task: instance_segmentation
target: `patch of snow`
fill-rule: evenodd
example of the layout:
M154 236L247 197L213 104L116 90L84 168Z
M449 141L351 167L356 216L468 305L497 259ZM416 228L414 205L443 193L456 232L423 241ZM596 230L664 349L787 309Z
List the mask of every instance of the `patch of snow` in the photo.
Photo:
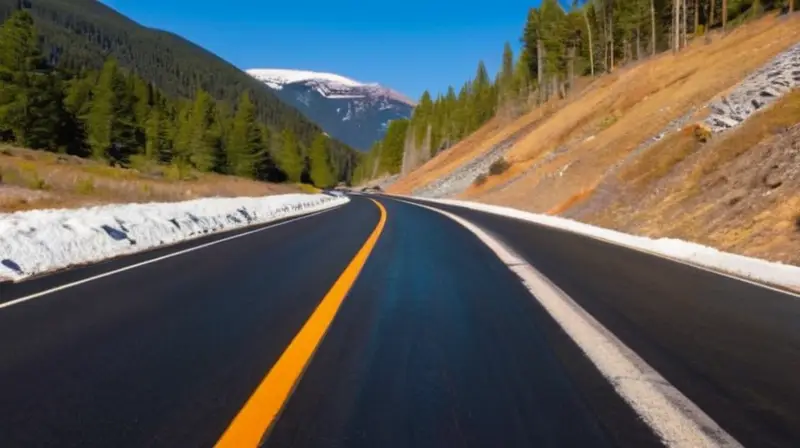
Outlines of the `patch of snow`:
M635 249L657 254L714 270L726 272L753 280L794 289L800 289L800 267L724 252L711 247L672 238L651 238L633 235L584 223L561 217L538 214L505 207L466 201L446 199L418 198L425 201L458 206L519 219L592 237Z
M362 95L345 95L341 94L341 95L334 94L332 95L327 95L326 98L331 99L357 99L364 98L364 96Z
M244 227L331 208L348 202L349 198L326 195L287 194L264 197L208 198L172 203L120 204L74 209L34 210L0 215L0 279L20 280L29 276L76 265L89 263L183 241L211 233Z
M275 69L250 69L246 72L256 79L277 90L281 90L288 84L302 83L314 89L324 97L334 99L389 98L413 106L415 102L402 94L391 89L384 87L377 83L364 83L336 74L303 70Z
M250 69L246 72L254 77L266 83L270 83L282 86L286 84L311 80L322 80L334 82L342 85L354 87L368 85L349 78L336 74L303 70L275 69Z

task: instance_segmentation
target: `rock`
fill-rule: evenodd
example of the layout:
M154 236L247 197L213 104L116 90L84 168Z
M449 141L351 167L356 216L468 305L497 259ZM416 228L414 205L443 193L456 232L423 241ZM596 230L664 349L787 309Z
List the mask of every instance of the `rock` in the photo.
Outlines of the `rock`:
M771 189L774 189L779 187L783 184L783 180L781 174L778 170L774 169L769 172L763 177L763 181L764 185Z
M726 116L720 115L713 115L709 118L713 123L727 127L734 127L738 125L739 121L733 119Z
M738 189L725 196L723 200L727 205L731 206L735 205L745 198L747 194L747 189Z

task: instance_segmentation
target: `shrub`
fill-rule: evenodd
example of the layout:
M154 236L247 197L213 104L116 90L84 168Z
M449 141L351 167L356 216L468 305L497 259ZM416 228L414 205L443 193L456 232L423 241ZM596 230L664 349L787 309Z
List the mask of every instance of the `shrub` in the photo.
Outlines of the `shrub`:
M185 165L173 163L164 167L163 173L166 179L172 181L178 181L182 180L188 175L189 169Z
M309 194L315 194L320 192L320 190L312 185L303 183L298 183L297 186L299 188L301 192Z
M79 194L88 195L94 193L95 187L94 183L92 179L87 177L88 178L83 178L78 181L76 185L76 190Z
M608 128L618 121L618 117L614 115L607 115L600 121L599 126L600 130L604 130Z
M49 187L44 179L40 178L37 174L33 174L33 176L28 179L28 187L32 189L39 190L45 190L49 189Z
M500 158L491 164L489 168L489 175L498 175L503 173L509 169L510 165L504 158Z
M485 174L480 174L474 180L472 185L479 186L483 184L487 181L487 175Z
M701 123L698 123L693 126L693 134L696 140L701 143L706 143L711 139L713 134L710 128L705 125Z

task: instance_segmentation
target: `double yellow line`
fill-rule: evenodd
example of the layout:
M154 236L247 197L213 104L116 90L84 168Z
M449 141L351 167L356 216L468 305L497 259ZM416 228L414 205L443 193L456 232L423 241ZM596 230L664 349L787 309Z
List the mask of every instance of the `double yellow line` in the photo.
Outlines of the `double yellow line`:
M346 296L366 262L384 228L387 214L383 205L372 199L380 211L380 218L377 225L362 247L351 261L301 329L225 431L216 445L217 448L240 448L257 447L265 433L271 428L327 331Z

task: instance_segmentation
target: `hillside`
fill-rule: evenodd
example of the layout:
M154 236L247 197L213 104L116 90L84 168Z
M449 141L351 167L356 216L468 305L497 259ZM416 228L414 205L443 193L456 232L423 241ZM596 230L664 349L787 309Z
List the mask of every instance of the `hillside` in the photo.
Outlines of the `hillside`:
M646 236L680 238L737 253L800 265L800 173L797 169L800 128L800 95L791 89L800 83L800 17L770 14L725 33L718 31L692 41L679 54L665 53L599 76L563 99L555 99L515 119L495 117L470 136L391 185L390 192L436 197L453 197L562 216Z
M72 70L88 68L99 69L109 55L119 61L120 66L132 71L145 80L154 84L168 95L192 98L198 89L206 90L215 98L234 106L244 91L250 91L259 116L269 126L277 130L290 129L306 149L320 129L295 109L283 103L271 91L239 69L208 51L172 33L144 27L96 0L0 0L0 20L4 20L21 3L33 16L44 45L44 53L51 64ZM341 166L350 166L356 155L343 144L332 140L330 146Z
M383 138L386 133L390 121L410 118L414 105L412 101L400 93L379 85L362 83L339 75L295 70L261 69L252 69L247 72L270 87L280 98L300 111L315 123L319 125L331 136L359 150L366 151L377 141Z

